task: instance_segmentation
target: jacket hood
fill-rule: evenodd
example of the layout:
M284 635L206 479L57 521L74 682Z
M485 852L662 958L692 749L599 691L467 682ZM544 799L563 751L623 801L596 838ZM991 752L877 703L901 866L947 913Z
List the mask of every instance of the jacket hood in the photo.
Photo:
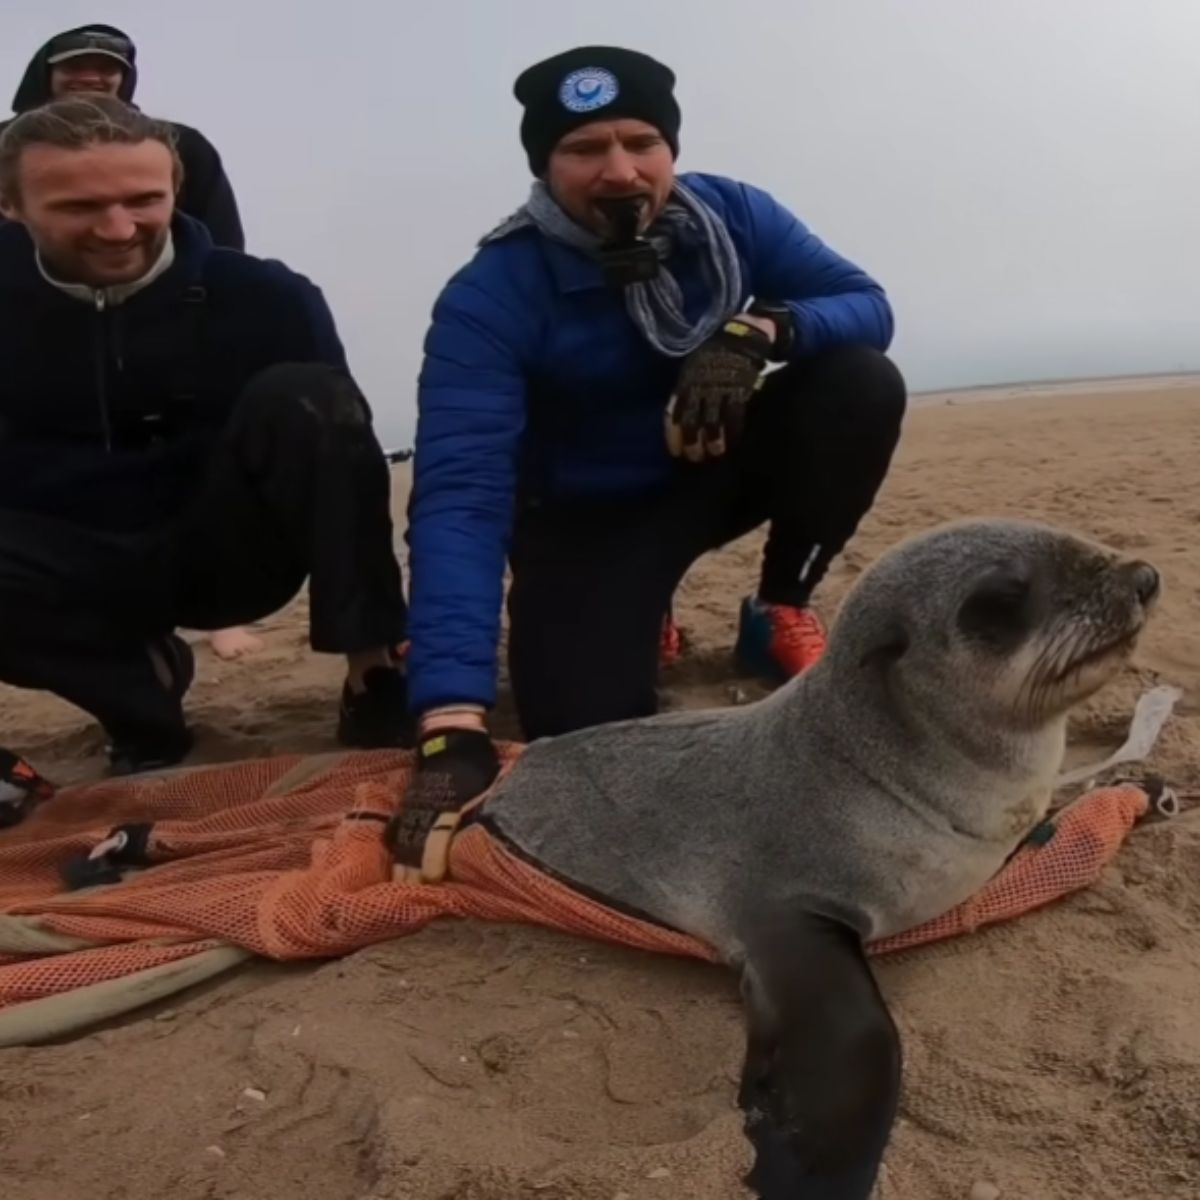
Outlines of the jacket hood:
M40 106L50 101L50 68L48 62L54 43L65 36L92 31L126 39L131 45L131 69L126 72L118 93L119 97L128 103L132 101L137 82L136 48L128 34L114 26L98 23L90 23L61 31L47 40L32 57L18 86L12 102L13 111L18 114Z

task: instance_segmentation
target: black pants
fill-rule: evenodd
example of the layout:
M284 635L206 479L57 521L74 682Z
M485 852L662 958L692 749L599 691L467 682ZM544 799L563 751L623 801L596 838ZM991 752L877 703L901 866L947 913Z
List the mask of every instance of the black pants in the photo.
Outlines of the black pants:
M389 469L371 425L366 403L350 378L318 364L273 366L253 379L240 398L212 460L204 488L181 518L153 534L112 534L30 514L0 510L0 680L19 687L51 691L95 716L111 732L170 723L171 710L147 653L147 642L179 627L212 630L260 619L285 606L309 581L311 646L316 651L346 653L394 644L404 639L407 614L392 537Z
M530 506L518 512L511 555L509 669L519 719L526 739L555 735L588 726L651 714L657 709L657 654L661 623L681 578L700 556L770 521L758 594L769 603L803 604L871 506L891 463L906 407L906 389L900 373L887 357L869 348L851 347L830 351L771 373L749 410L745 437L730 455L707 464L680 464L674 484L662 494L629 502Z

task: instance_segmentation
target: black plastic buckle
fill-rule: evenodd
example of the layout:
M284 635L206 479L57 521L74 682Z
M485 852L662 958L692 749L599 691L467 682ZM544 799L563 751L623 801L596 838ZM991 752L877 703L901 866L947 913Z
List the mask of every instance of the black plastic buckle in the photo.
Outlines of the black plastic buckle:
M70 891L122 882L124 868L148 865L148 842L153 827L152 823L137 823L117 826L87 854L76 855L62 863L58 873Z
M603 270L606 284L618 288L649 281L656 277L660 269L658 253L652 244L638 232L648 201L643 197L632 196L607 198L596 202L596 206L605 215L610 231L610 236L598 252L598 258Z
M638 283L648 282L658 275L660 268L658 253L648 241L639 237L632 245L620 246L606 246L597 253L604 275L605 283L611 287L620 288Z

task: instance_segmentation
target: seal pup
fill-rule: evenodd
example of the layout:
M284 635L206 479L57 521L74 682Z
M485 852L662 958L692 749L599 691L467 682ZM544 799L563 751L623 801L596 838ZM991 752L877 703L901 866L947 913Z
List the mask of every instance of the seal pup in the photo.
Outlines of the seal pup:
M745 707L663 714L589 729L532 743L484 801L477 817L508 847L551 874L614 906L703 940L740 974L748 1031L738 1100L756 1159L745 1181L765 1200L867 1200L895 1119L901 1074L899 1035L867 962L862 943L914 927L953 908L985 885L1046 813L1064 753L1068 712L1109 680L1127 660L1157 598L1161 582L1155 568L1054 527L1016 519L954 522L909 538L879 557L858 580L840 607L823 660L766 698Z

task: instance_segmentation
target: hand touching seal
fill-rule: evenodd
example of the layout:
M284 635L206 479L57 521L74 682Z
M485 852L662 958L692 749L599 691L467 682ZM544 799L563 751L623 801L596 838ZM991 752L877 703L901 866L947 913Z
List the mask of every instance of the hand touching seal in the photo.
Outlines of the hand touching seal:
M498 776L500 764L496 749L486 729L473 727L437 727L426 731L419 741L415 771L400 809L390 822L385 833L385 840L396 862L417 871L424 865L426 844L435 826L444 815L457 813L488 789Z
M697 462L722 456L742 433L748 403L760 385L763 369L771 358L776 339L776 325L772 319L749 314L736 315L685 360L675 393L668 404L665 420L667 445L671 455Z

